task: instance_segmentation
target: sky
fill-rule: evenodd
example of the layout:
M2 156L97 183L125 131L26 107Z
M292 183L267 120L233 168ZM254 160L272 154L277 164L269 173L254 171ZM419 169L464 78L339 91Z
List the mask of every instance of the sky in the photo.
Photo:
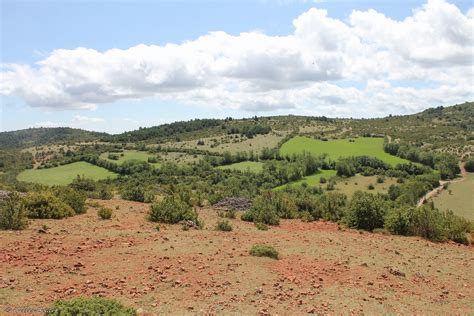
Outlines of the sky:
M445 106L474 100L474 10L472 1L417 0L379 1L336 0L144 1L94 1L68 0L42 1L0 0L0 132L35 127L65 126L115 133L176 121L203 118L247 117L291 114L336 117L377 117L415 113L430 107Z

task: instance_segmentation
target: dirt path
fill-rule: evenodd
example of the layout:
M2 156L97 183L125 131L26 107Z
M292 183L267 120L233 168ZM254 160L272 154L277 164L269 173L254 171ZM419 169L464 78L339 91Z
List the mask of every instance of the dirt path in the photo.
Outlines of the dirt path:
M460 163L461 178L456 179L452 180L444 181L443 180L439 181L440 185L436 188L432 190L427 193L422 197L420 199L417 204L417 207L420 207L427 201L431 198L435 197L442 192L447 184L452 183L464 181L466 179L467 173L464 166L464 162Z

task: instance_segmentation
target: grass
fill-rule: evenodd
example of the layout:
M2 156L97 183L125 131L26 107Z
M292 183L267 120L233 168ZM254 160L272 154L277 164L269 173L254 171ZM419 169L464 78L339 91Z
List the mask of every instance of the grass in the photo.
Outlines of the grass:
M277 251L271 246L259 244L255 244L257 245L253 245L250 251L250 255L260 257L270 257L268 258L278 259L279 255Z
M129 160L136 160L143 161L147 162L149 157L154 157L154 155L143 151L127 150L120 153L114 153L112 154L116 154L120 157L119 158L118 160L109 159L108 157L109 153L101 153L100 158L114 163L121 164ZM161 165L160 164L160 163L152 163L152 165L157 166Z
M189 149L199 149L217 153L222 153L226 151L233 153L252 150L258 152L265 148L275 148L281 140L285 137L286 133L285 131L280 131L278 132L273 132L263 135L257 135L251 139L243 138L239 135L235 134L203 138L200 139L204 141L204 145L197 145L197 140L164 143L162 146L179 150L184 148Z
M356 156L360 156L365 155L375 157L393 166L402 163L407 163L410 161L388 154L383 151L383 144L384 140L381 138L360 138L354 139L354 142L350 142L349 139L343 139L324 141L313 139L307 137L297 136L284 143L281 148L280 151L282 155L290 155L304 152L308 152L317 155L325 153L328 154L329 158L336 160L341 157Z
M442 191L439 195L433 198L434 203L436 207L442 210L452 210L455 214L463 217L469 220L474 220L474 200L473 196L474 188L474 174L468 173L466 178L462 181L450 183L447 189ZM449 190L451 190L451 195L449 191Z
M388 192L388 188L393 184L396 184L396 179L392 178L386 178L384 183L377 183L377 176L365 176L358 174L350 178L338 178L334 192L340 192L346 194L350 199L356 191L363 191L375 194L376 193L384 193ZM374 187L374 190L369 190L368 187L371 183Z
M263 163L259 162L247 161L243 161L245 162L241 162L217 167L219 169L227 169L243 171L243 172L247 171L257 173L261 172L263 169Z
M319 173L309 176L307 176L300 180L287 184L280 186L274 188L274 190L279 190L283 189L288 185L293 187L294 186L303 185L301 184L306 183L310 186L319 186L320 182L320 178L323 177L327 180L332 177L337 175L335 170L320 170ZM320 184L324 187L325 184Z
M86 162L76 162L69 164L47 169L32 169L26 170L20 173L17 178L19 181L30 182L48 185L66 185L72 182L79 174L95 180L110 178L114 178L118 175L101 167L99 167Z

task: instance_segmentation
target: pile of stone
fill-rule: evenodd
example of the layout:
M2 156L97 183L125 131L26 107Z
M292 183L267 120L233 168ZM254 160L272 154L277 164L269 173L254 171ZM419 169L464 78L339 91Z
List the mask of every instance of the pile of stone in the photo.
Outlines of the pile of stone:
M226 197L212 206L216 208L227 210L245 211L250 209L252 206L252 202L251 200L246 198L230 197Z

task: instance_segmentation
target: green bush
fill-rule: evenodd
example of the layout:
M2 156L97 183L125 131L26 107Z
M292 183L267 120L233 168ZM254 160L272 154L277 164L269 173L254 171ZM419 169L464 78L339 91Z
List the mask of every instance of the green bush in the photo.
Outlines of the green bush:
M26 228L28 224L27 216L27 212L24 206L20 197L17 193L10 193L0 206L0 228L5 230L9 229L14 230L20 230Z
M381 196L359 191L356 191L353 196L347 212L345 215L344 219L348 226L360 229L371 231L376 228L382 228L384 225L384 219L387 207L387 204Z
M228 220L221 220L223 221L218 221L216 226L216 230L219 231L224 231L226 232L231 231L233 230L232 226L229 222Z
M398 209L393 209L388 212L385 219L385 228L393 234L419 236L434 241L441 241L450 240L468 245L469 241L466 235L472 231L472 223L464 218L457 216L451 211L443 212L429 205L425 205L421 207L409 207Z
M470 158L466 160L464 164L464 167L467 172L474 172L474 158Z
M241 215L241 220L249 222L253 222L254 220L254 213L250 210L245 212Z
M177 223L181 221L191 221L196 224L198 224L198 215L193 208L176 196L166 196L161 202L157 203L153 203L150 208L149 216L149 220L155 222L167 223L172 224Z
M266 224L262 223L257 223L259 222L255 223L255 225L258 230L267 231L269 228Z
M121 191L121 195L123 199L132 201L143 202L145 201L145 191L144 186L138 183L132 182L126 185Z
M112 209L104 207L103 208L102 206L98 209L97 214L100 218L105 220L110 219L111 219L113 211L112 210Z
M85 213L87 209L86 206L86 196L83 192L75 190L69 187L56 187L52 190L56 197L57 197L72 208L76 214L81 214Z
M50 305L45 315L55 315L55 316L72 315L134 315L138 314L133 308L127 307L115 300L96 297L87 298L83 297L80 297L69 300L59 300Z
M266 245L256 244L257 245L253 245L250 251L250 255L260 257L267 257L275 259L278 259L279 255L277 251L271 246Z
M390 233L400 235L410 235L410 214L411 208L395 208L397 209L392 209L388 211L385 218L384 225L385 229L389 231Z
M42 192L31 192L27 194L24 200L24 205L28 215L28 217L32 218L51 219L59 219L76 215L75 214L74 209L70 206L62 201L52 193L47 191Z
M331 192L321 195L317 200L315 210L311 212L314 219L322 218L326 220L335 221L339 221L344 215L347 205L347 197L345 194L337 192Z
M296 213L296 205L285 204L288 200L284 201L280 196L272 192L268 192L264 194L255 198L253 202L253 205L251 210L243 214L243 220L250 220L270 225L279 225L280 217L293 218L293 214Z
M369 189L367 190L374 190L375 188L373 184L369 184L367 188Z

